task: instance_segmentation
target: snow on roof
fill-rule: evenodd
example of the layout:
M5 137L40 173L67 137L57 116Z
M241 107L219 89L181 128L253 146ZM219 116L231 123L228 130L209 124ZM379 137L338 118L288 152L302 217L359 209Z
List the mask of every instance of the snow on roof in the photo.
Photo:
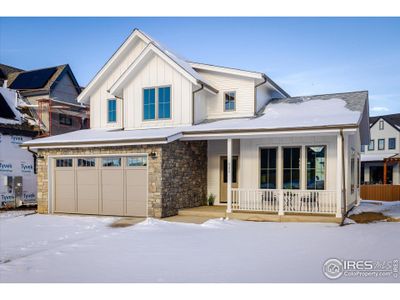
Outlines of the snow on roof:
M347 107L345 100L334 98L327 100L320 100L320 99L291 102L286 99L275 101L271 101L265 108L263 112L260 116L253 118L229 119L221 120L200 124L189 129L188 132L205 131L243 129L276 129L293 128L316 127L342 125L357 125L361 116L361 112L352 110Z
M179 135L182 131L182 127L170 127L168 128L161 128L143 129L133 130L99 129L90 129L80 130L54 136L36 139L24 143L24 145L29 146L35 144L42 144L46 145L55 144L82 143L105 142L115 142L141 140L145 142L146 140L151 141L164 139L169 142L179 138Z
M354 92L349 93L303 97L285 98L270 101L259 116L253 117L218 120L209 121L197 125L174 127L128 130L93 129L77 131L47 138L33 140L24 144L27 146L38 144L44 145L61 143L65 144L72 143L80 143L120 141L128 141L132 142L145 140L146 141L164 139L168 142L178 139L184 135L201 132L212 133L218 131L245 130L243 131L260 130L274 130L300 128L305 128L312 129L318 127L322 127L359 126L367 99L367 92Z

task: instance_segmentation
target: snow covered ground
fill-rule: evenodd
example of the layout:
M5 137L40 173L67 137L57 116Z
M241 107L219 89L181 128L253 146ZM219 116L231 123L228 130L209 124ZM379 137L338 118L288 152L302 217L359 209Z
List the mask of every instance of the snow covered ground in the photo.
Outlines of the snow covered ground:
M379 212L389 217L400 219L400 201L387 202L381 201L373 201L363 200L359 206L354 208L351 212L352 215L361 214L359 213L368 212Z
M201 225L169 222L153 219L149 219L132 227L120 228L112 228L108 226L117 218L49 215L36 215L0 218L0 282L324 282L331 281L324 276L322 269L323 264L328 258L349 259L392 260L400 257L400 223L351 224L343 227L333 224L245 222L233 220L212 219ZM333 282L353 281L360 282L400 282L400 278L347 278L343 277Z

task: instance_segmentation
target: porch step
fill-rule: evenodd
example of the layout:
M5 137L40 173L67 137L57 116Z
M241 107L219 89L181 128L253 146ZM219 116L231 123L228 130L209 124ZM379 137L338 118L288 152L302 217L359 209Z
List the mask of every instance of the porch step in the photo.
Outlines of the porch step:
M297 215L289 214L281 216L277 214L270 213L250 212L240 212L236 211L228 214L226 212L226 206L200 206L200 207L180 209L178 212L179 216L201 217L210 218L223 218L227 217L231 219L243 220L244 221L267 222L307 222L330 223L340 223L342 218L336 218L335 216L325 215L295 214Z
M224 206L199 206L201 207L189 208L181 209L178 211L178 215L183 216L190 216L203 217L218 218L222 218L226 217L226 207Z

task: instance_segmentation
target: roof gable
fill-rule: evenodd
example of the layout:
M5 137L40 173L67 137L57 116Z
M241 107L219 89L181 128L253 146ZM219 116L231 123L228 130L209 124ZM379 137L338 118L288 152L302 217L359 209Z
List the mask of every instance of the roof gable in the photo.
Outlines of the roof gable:
M100 80L101 81L107 74L109 69L113 66L118 62L118 58L122 56L128 48L132 45L139 39L143 40L147 44L151 42L148 36L144 34L139 30L135 28L131 34L128 37L110 58L96 74L79 96L77 97L78 102L85 102L88 98L91 92Z
M380 116L370 117L370 128L372 128L378 121L382 119L398 131L400 131L400 114L389 114L391 115L386 115Z
M193 69L188 69L174 56L167 51L162 51L156 43L151 42L148 45L136 59L122 74L111 87L109 92L116 96L122 97L122 90L125 84L142 68L143 64L148 57L152 54L157 55L173 67L190 81L194 84L204 84L211 92L215 93L219 91L212 87L208 84L201 78L199 74L195 73Z

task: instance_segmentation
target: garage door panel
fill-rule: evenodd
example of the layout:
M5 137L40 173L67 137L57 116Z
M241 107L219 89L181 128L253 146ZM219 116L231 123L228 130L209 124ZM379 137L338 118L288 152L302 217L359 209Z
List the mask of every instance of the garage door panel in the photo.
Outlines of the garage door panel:
M75 184L74 173L73 169L68 168L68 170L56 169L55 174L55 183L56 187L55 196L55 211L58 212L68 213L72 213L76 212L75 194Z
M138 216L147 216L147 169L141 168L135 169L128 169L126 172L126 178L127 184L126 188L127 208L127 215Z
M77 172L77 181L79 185L93 185L97 186L98 184L98 170L86 170L78 169Z
M147 184L147 170L145 169L140 169L136 170L127 170L127 185L130 186L135 186L139 187L146 186Z

